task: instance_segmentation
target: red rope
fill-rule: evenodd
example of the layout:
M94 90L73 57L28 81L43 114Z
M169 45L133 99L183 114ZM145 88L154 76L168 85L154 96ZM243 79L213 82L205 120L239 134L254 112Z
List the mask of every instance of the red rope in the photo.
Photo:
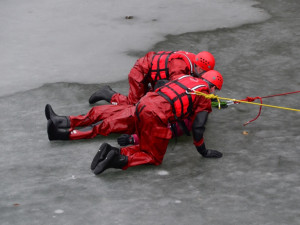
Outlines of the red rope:
M295 92L290 92L278 94L268 96L260 97L263 98L267 98L271 97L280 96L291 94L300 93L300 91L293 91Z
M259 96L255 97L248 97L242 100L239 101L243 101L251 102L255 101L257 99L259 99L261 103L262 104L263 104L262 99L263 98L268 98L277 96L281 96L291 94L300 93L300 91L296 91L294 92L290 92L278 94L268 96L260 97ZM257 115L254 119L250 120L247 122L243 124L245 126L254 121L259 117L261 113L262 105L261 105L259 109L259 111ZM236 104L240 102L234 102Z
M250 120L247 122L243 124L245 126L254 121L257 119L259 118L257 117L259 117L261 113L262 105L260 105L259 111L257 115L254 119ZM262 99L261 97L257 97L253 98L253 100L251 98L252 101L250 102L254 101L255 99L259 99L261 103L262 104L263 104Z

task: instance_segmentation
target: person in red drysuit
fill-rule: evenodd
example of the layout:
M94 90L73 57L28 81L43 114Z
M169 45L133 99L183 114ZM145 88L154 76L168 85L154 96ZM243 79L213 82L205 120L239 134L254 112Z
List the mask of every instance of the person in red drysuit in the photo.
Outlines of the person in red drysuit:
M171 52L173 51L164 51L156 52L152 51L147 53L144 57L138 59L128 75L129 89L128 97L112 90L110 86L106 85L91 95L88 103L93 104L99 101L103 100L116 105L129 104L134 105L149 91L153 91L153 88L158 80L166 79L167 80L172 80L175 76L183 74L200 77L205 72L214 69L215 63L214 57L210 52L204 51L201 52L196 55L192 53L183 51Z
M208 94L214 92L215 88L221 90L223 82L223 78L221 74L214 69L205 73L201 78L197 78L187 75L181 76L163 86L154 92L149 92L137 103L135 117L137 132L140 141L139 145L136 145L122 148L118 148L111 146L107 143L103 143L91 163L91 169L96 175L100 174L105 170L109 168L120 168L124 170L130 167L145 164L161 165L172 133L168 127L168 123L182 120L189 117L193 123L192 128L194 143L198 152L204 157L211 158L218 158L222 157L222 153L215 150L206 149L203 136L208 115L211 111L211 101L203 96L192 94L194 90Z
M112 133L120 133L129 135L135 132L135 122L134 117L135 109L135 105L106 105L94 106L86 115L70 116L58 116L48 103L45 108L45 113L47 120L47 131L49 140L72 140L93 138L98 135L106 136ZM174 136L180 136L184 133L190 136L189 131L191 128L191 123L186 119L184 123L169 125L170 129L174 132ZM168 82L159 80L154 88L158 88ZM82 127L79 129L76 127ZM137 142L137 135L136 140Z
M106 136L112 133L130 134L135 133L135 122L134 118L135 106L129 105L122 105L118 106L114 105L106 105L96 106L91 109L88 113L84 115L72 116L60 116L55 113L52 108L48 103L45 108L45 112L47 120L47 129L48 137L50 141L55 140L67 140L88 139L96 137L97 135L101 135ZM77 127L84 127L78 130Z
M47 104L45 110L46 117L48 121L47 128L49 140L67 140L88 139L96 137L98 135L106 136L112 133L123 133L117 140L120 146L125 146L131 144L139 144L139 139L137 134L131 134L135 132L134 120L135 106L131 105L102 105L93 107L87 114L75 116L58 116L52 109L51 105ZM192 125L191 121L187 118L182 121L183 122L168 125L172 132L172 137L178 137L184 134L190 136Z

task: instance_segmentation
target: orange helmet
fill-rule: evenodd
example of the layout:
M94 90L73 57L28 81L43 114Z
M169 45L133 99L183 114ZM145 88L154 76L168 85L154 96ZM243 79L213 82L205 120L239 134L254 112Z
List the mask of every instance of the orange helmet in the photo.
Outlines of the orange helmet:
M206 80L207 81L213 85L216 86L217 89L221 90L223 82L223 78L221 74L217 71L215 70L211 70L207 72L202 75L202 79Z
M195 58L195 64L203 70L206 71L213 70L215 65L215 61L214 57L211 53L206 51L201 51L203 52L198 53Z

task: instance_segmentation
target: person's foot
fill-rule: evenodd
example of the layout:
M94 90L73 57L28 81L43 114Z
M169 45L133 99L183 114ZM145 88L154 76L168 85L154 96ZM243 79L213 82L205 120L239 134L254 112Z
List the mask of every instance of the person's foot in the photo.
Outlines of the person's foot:
M91 164L91 171L92 169L95 175L96 175L100 174L109 168L113 168L120 169L127 165L128 161L128 157L120 154L120 149L112 146L106 143L103 143L100 147L98 152L96 154Z
M106 85L91 95L89 99L89 103L92 104L93 104L99 101L104 100L110 103L112 97L116 92L112 90L110 86Z
M49 120L51 119L54 124L57 128L70 128L70 122L69 117L65 116L60 116L55 113L50 104L47 104L45 107L45 115L48 121Z
M99 162L103 161L109 152L112 150L119 154L120 150L117 148L113 147L107 143L103 143L99 148L99 149L94 158L91 164L91 170L94 170Z
M110 168L110 164L113 160L116 155L117 154L113 151L109 151L105 159L100 162L96 165L96 168L94 170L94 174L96 175L100 174L106 170L106 169Z
M51 117L56 116L58 116L53 110L50 104L47 104L45 107L45 115L47 120L51 119Z
M47 129L48 137L50 141L55 140L69 140L69 135L70 133L68 129L58 128L55 125L51 119L49 119L47 123Z

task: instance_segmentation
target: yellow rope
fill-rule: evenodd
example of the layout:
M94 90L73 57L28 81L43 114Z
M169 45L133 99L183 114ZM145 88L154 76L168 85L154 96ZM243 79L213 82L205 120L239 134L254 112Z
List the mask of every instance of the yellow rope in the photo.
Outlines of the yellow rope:
M205 98L212 99L217 99L219 104L219 110L220 108L220 99L222 100L226 100L230 101L243 103L257 105L262 106L275 108L287 110L300 112L300 109L296 109L284 107L271 105L264 104L251 102L239 100L228 98L220 97L216 95L212 94L206 94L198 91L194 91L192 92L188 92L188 94L194 94L204 96Z

